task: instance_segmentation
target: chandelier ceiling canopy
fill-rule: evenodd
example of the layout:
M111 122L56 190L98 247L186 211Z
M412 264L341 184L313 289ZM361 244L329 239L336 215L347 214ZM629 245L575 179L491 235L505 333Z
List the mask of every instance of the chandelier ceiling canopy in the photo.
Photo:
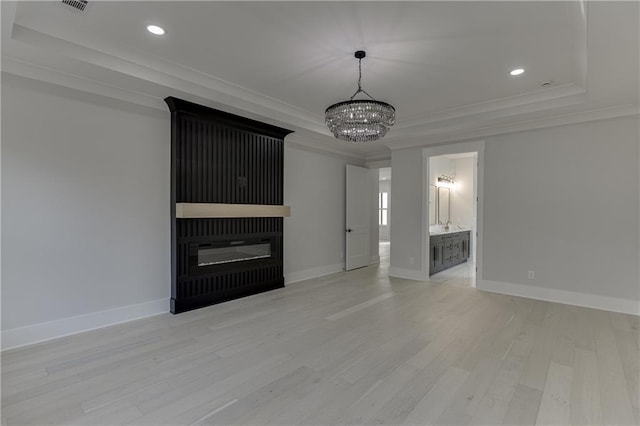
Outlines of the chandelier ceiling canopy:
M383 138L389 129L395 122L395 108L390 104L376 100L363 89L361 85L362 74L361 67L361 61L366 55L366 51L356 51L354 55L359 61L359 69L358 88L348 101L339 102L328 107L325 112L325 123L337 139L354 142L370 142ZM366 94L370 99L353 100L360 93Z

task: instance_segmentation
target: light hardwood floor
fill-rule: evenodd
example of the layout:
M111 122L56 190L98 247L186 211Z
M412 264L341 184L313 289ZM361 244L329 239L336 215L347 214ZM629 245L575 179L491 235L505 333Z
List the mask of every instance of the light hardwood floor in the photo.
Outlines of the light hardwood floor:
M467 262L455 266L449 269L431 275L429 279L431 282L456 286L467 287L475 287L475 263Z
M639 424L639 318L608 312L487 293L460 286L388 278L384 253L381 265L289 285L279 290L174 316L166 314L2 353L2 424L293 424Z

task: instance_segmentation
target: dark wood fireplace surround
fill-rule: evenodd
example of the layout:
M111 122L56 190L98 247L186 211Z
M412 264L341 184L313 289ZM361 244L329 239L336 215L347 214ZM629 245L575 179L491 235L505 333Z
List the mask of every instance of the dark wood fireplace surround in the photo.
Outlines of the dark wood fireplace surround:
M176 204L181 203L206 203L281 206L283 202L283 150L284 138L291 131L206 107L172 97L165 98L171 112L171 245L172 287L171 310L174 314L278 288L284 287L283 266L283 217L202 217L192 218L176 217ZM198 263L198 253L214 252L219 248L232 247L247 244L258 244L270 248L268 256L263 253L243 261Z

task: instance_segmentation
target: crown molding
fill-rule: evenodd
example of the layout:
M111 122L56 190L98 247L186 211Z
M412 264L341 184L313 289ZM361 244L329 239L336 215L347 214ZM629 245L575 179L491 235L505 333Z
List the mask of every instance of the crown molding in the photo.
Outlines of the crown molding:
M391 150L403 149L480 137L537 129L638 114L639 106L629 105L618 105L609 107L532 120L522 120L510 123L490 126L475 126L467 120L457 120L452 126L441 128L414 129L411 135L404 135L395 128L393 134L381 142L387 152L359 153L333 146L331 137L311 131L300 132L287 136L286 142L295 147L319 153L332 154L355 162L387 160ZM2 56L2 71L23 78L36 80L92 94L147 107L166 112L166 105L161 97L108 84L82 76L37 64L7 55ZM226 111L246 115L246 111L227 108ZM183 93L167 87L164 93L171 92L181 96ZM271 123L278 125L282 122Z
M492 127L492 122L508 120L512 123L518 122L517 117L528 114L551 110L564 107L575 106L587 101L587 92L577 91L566 96L557 97L549 101L529 103L525 103L517 106L465 116L454 119L446 120L423 125L417 125L411 128L397 129L391 136L386 139L389 143L397 144L396 140L410 140L416 137L432 139L459 134L471 129L482 129Z
M587 46L585 10L581 48L583 60L579 65L580 77L576 84L566 84L508 97L481 102L400 120L387 137L374 146L360 147L337 144L324 124L322 115L313 113L213 76L164 59L138 56L126 51L107 51L106 47L90 47L52 36L15 23L15 2L3 2L2 33L3 38L2 71L22 77L151 108L166 112L165 96L176 96L204 105L278 126L294 129L296 133L286 138L290 146L349 159L355 162L371 162L388 160L391 150L408 148L535 129L636 114L639 107L631 105L621 105L535 119L523 119L528 114L583 104L588 105L586 60Z
M332 146L328 146L328 142L334 142L323 137L318 137L312 134L295 132L289 135L285 139L285 146L306 151L343 159L355 164L364 164L365 159L362 155L345 150L341 150Z
M106 85L99 81L94 81L103 88L98 93L104 94L106 88L121 92L119 97L157 108L162 104L158 101L168 95L179 94L182 98L192 99L209 106L234 113L243 112L251 114L260 119L273 119L276 125L286 124L323 135L329 135L321 116L216 77L163 59L136 56L124 51L110 53L52 36L13 22L11 38L3 55L18 61L67 75L66 81L58 80L57 84L70 85L74 79L83 79L85 88L89 79L75 74L71 65L55 64L59 66L68 66L67 70L55 69L45 64L47 52L56 52L57 61L61 55L96 68L96 71L104 70L121 74L129 78L115 85ZM560 86L454 108L425 115L403 119L396 124L393 132L400 137L406 137L417 131L429 130L434 127L446 127L442 131L451 131L472 120L479 122L498 118L502 118L583 102L586 89L576 84L566 84ZM154 93L140 93L135 85L135 79L145 82L145 91L149 91L150 84L156 85ZM41 71L37 78L47 81L47 76ZM29 49L16 45L20 42L26 44Z
M390 161L391 157L391 152L386 145L382 144L379 151L362 153L353 152L346 149L342 150L333 146L336 142L331 138L318 137L312 134L295 132L285 138L285 144L294 148L300 149L325 155L333 156L348 160L354 164L360 164L382 162ZM339 142L347 147L352 143L346 142Z
M367 160L366 165L367 168L375 169L392 167L391 166L391 155L389 154L388 158L373 160Z
M61 55L86 64L121 74L128 77L157 85L165 93L153 93L155 97L162 98L169 93L180 92L182 97L215 100L214 107L219 109L224 106L243 111L320 133L328 133L322 122L322 115L314 114L289 104L212 76L175 63L155 58L151 60L147 58L141 59L118 51L118 56L45 34L17 24L13 24L12 40L42 49L46 52L56 52L57 56ZM43 52L28 51L21 46L9 45L3 55L29 63L46 68L40 62ZM69 73L69 71L56 69L57 72ZM119 86L123 90L134 90Z
M500 135L575 124L631 116L640 115L640 109L639 105L625 104L577 112L531 120L523 120L516 122L492 126L476 127L462 131L440 135L420 136L393 141L393 143L386 145L393 151L421 147L438 144L455 142L473 139L483 138Z
M12 74L22 78L31 79L88 93L118 100L163 111L167 111L166 103L164 102L163 98L139 92L133 91L75 74L66 72L29 62L13 57L6 55L2 55L2 72Z
M169 86L158 86L153 93L143 92L126 87L111 84L71 72L28 61L21 58L13 57L7 52L3 52L2 61L2 72L67 88L159 110L165 112L167 108L164 98L169 94L189 100L203 105L277 126L291 126L297 129L302 128L289 121L277 120L240 108L236 108L220 102L214 102L207 98L203 98L201 94L197 95L181 91Z
M169 112L163 98L132 91L81 76L31 63L8 56L2 56L2 72L22 79L33 80L85 93L149 108L163 112ZM364 157L360 154L333 146L335 141L332 137L302 130L286 136L285 143L289 146L308 151L342 158L355 163L364 162ZM248 115L243 111L238 111L238 113L244 116Z
M580 41L576 47L579 58L577 66L578 77L574 83L568 83L506 97L489 100L447 109L426 114L417 115L400 120L396 125L396 129L402 129L440 125L457 121L473 119L489 119L533 112L582 102L586 99L588 72L587 62L588 42L588 4L584 0L570 6L580 8L581 12L576 16L579 21L577 37Z
M494 117L497 115L503 116L507 114L495 114L502 111L509 114L513 114L515 109L530 112L537 110L556 106L560 103L564 104L563 99L586 94L586 88L574 84L566 84L550 88L472 104L436 112L425 115L411 117L400 121L396 128L401 129L453 121L462 118L466 119L472 116L489 115L491 112ZM532 105L541 104L536 107Z
M369 153L364 157L367 163L375 164L387 162L390 162L391 158L391 151L385 144L386 151L384 152ZM381 167L388 167L386 166L378 166Z

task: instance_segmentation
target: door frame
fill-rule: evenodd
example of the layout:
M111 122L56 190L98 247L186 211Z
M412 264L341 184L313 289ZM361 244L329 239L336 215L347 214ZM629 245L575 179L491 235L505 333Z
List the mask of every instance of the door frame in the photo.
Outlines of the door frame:
M474 243L472 247L476 266L476 278L474 286L483 279L483 255L482 250L484 232L483 234L484 176L484 160L485 140L477 140L479 141L462 142L423 148L423 177L422 181L423 189L423 196L426 202L422 203L422 223L425 224L426 232L423 232L422 245L422 251L425 255L424 260L427 280L428 280L430 271L429 255L429 207L430 198L429 189L429 158L449 154L455 154L473 152L477 153L476 182L476 194L477 198L476 213L476 222L475 226L477 234Z
M369 168L372 172L371 212L371 255L371 265L380 263L380 255L379 246L380 238L379 234L378 215L379 208L378 205L378 195L380 190L379 181L380 168L392 168L391 163L391 159L367 161L365 167ZM391 224L389 220L388 224L390 235L391 233ZM389 201L389 210L391 210L390 199Z
M373 212L371 211L372 201L372 191L371 184L373 173L369 168L346 163L345 168L345 260L344 270L348 271L371 265L371 254L372 220ZM366 212L367 219L366 222L366 232L362 233L366 238L366 248L365 259L366 263L358 266L350 264L349 244L351 231L350 227L354 226L349 220L349 203L351 199L349 196L350 178L349 180L350 169L354 173L362 171L365 183L365 191L356 191L365 195L367 203L362 210Z

